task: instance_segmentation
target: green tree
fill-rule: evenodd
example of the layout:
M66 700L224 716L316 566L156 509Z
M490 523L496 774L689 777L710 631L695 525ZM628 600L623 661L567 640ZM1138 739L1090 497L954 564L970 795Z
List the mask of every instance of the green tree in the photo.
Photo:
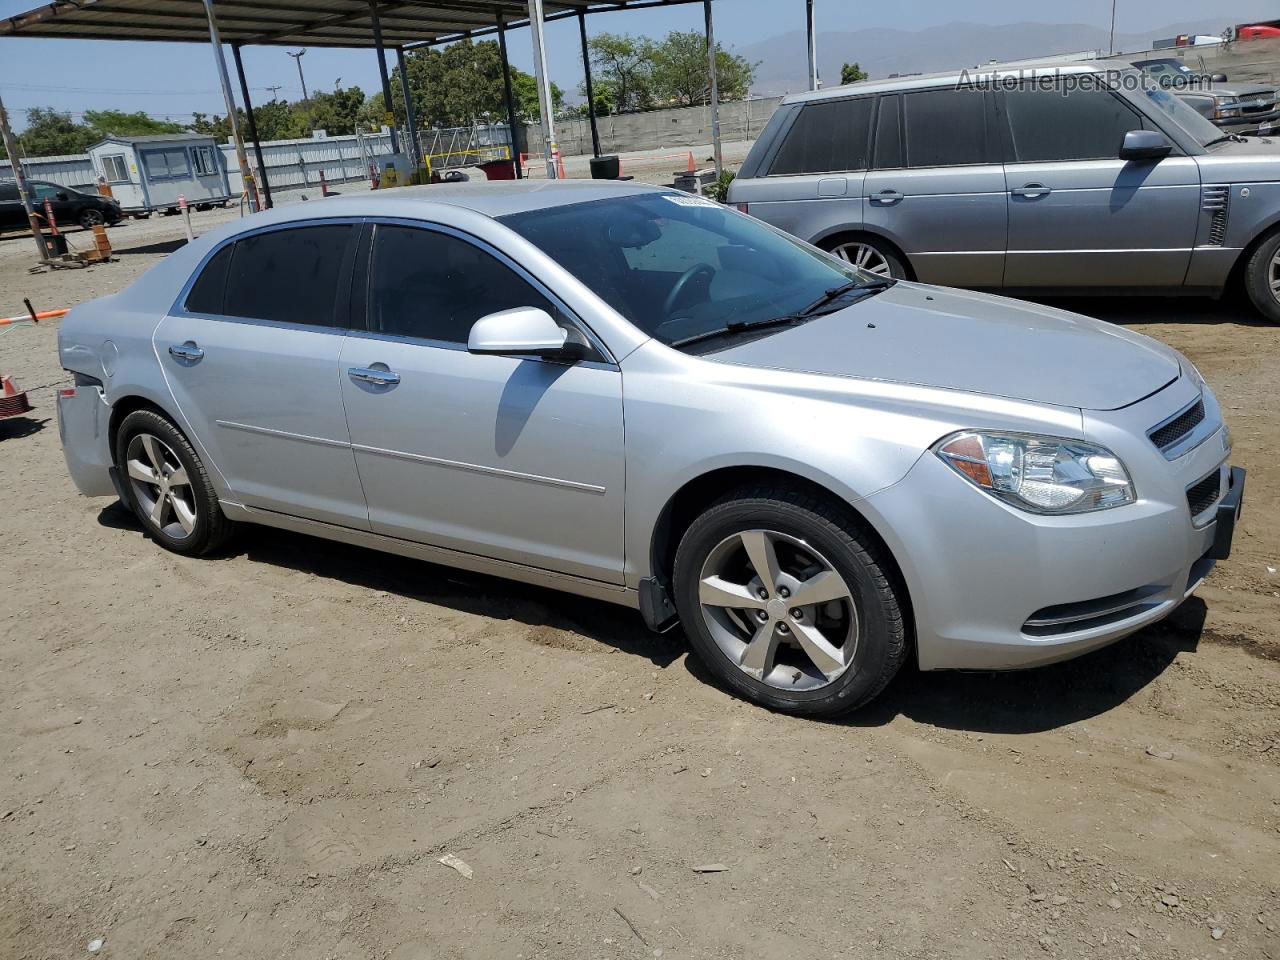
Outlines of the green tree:
M308 135L307 119L301 105L274 99L254 108L254 116L260 140L265 141L303 138Z
M212 137L219 142L224 143L231 142L231 131L228 117L224 114L207 115L201 112L192 113L193 120L190 129L197 133ZM247 117L242 109L237 108L237 117L243 135L247 136Z
M535 77L512 67L512 82L513 94L516 104L517 115L522 119L529 122L537 122L540 118L540 108ZM552 81L551 86L553 115L559 116L564 108L564 90ZM499 117L496 118L497 122L506 122L505 100Z
M709 86L707 46L705 35L696 32L670 32L653 50L651 79L653 94L659 100L690 107L709 100ZM744 99L752 82L756 65L737 55L731 54L716 44L716 61L718 96L724 100Z
M50 107L37 107L26 110L27 128L16 138L22 152L29 157L75 154L83 153L91 143L98 139L90 128L73 120L71 113L58 111Z
M868 79L869 77L868 73L861 68L858 62L849 63L845 62L841 68L841 85L848 84Z
M496 41L475 42L463 40L445 47L411 51L405 57L407 76L419 126L423 128L461 126L477 122L505 122L506 116L500 49ZM512 84L518 111L525 120L539 116L536 91L532 76L512 67ZM398 66L392 74L392 104L398 123L406 122ZM366 121L383 122L382 97L376 93L367 103L364 113ZM558 111L563 103L563 90L552 84L553 110Z
M186 131L187 127L182 124L170 121L155 119L142 112L134 112L130 113L116 110L93 110L84 112L83 122L92 132L96 140L100 140L110 135L123 136L140 136L174 134Z
M596 96L613 104L616 111L623 112L645 109L653 104L654 45L648 38L601 32L589 39L588 45Z
M353 133L359 120L366 101L365 93L357 86L340 88L332 92L320 92L313 94L308 103L291 105L300 115L302 131L293 136L306 136L309 129L322 129L333 135L348 135Z

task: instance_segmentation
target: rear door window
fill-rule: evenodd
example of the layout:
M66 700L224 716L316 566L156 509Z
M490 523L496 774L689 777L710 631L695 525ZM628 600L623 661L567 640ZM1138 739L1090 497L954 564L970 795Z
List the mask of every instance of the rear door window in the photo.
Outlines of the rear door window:
M905 122L907 162L910 168L969 165L990 162L987 148L985 96L981 90L965 89L946 89L903 94L902 99Z
M813 102L805 105L792 125L772 164L770 175L799 174L861 170L867 168L871 113L874 99L865 97L857 99Z
M1129 131L1143 128L1143 118L1116 95L1105 89L1077 87L1066 90L1036 86L1007 91L1001 94L1010 129L1012 159L1019 162L1042 162L1117 158L1125 135Z
M339 289L344 278L349 282L349 271L345 269L359 231L351 224L324 224L272 231L245 237L236 242L226 281L223 313L228 316L273 322L326 326L345 326L345 292ZM336 317L340 306L343 320Z

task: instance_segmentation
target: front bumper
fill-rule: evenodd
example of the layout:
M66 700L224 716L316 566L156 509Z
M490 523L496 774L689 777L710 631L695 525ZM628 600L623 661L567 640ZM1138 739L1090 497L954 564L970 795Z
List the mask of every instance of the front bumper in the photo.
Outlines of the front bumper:
M932 454L925 454L900 483L875 494L865 502L900 564L910 592L921 669L1016 669L1064 660L1109 644L1167 616L1205 579L1216 561L1227 555L1242 501L1244 470L1227 467L1228 445L1211 392L1205 391L1206 408L1219 426L1194 448L1172 462L1165 459L1146 436L1146 430L1196 393L1183 381L1128 410L1085 416L1085 434L1115 451L1128 466L1138 491L1137 503L1096 513L1054 517L1029 514L997 501L959 477ZM1220 490L1215 506L1192 518L1187 491L1217 472Z
M1262 114L1244 115L1237 117L1213 119L1212 122L1226 132L1248 136L1266 136L1280 134L1280 110Z

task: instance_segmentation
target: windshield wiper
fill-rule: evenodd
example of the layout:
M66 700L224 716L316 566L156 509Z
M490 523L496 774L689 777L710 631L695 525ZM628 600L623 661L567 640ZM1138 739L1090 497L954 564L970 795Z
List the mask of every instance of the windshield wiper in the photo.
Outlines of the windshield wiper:
M1228 133L1212 139L1203 145L1207 147L1226 142L1238 142L1243 143L1247 142L1246 138L1240 135L1232 133Z
M669 346L676 348L734 333L765 328L773 326L790 325L801 323L805 319L797 316L788 315L752 321L733 321L722 327L707 331L671 342Z

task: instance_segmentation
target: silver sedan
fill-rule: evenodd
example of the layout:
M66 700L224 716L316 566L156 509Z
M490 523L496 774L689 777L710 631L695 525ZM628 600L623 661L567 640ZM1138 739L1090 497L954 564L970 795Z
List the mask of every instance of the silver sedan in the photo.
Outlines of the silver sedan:
M635 184L549 182L429 187L303 204L240 220L185 246L121 293L74 308L60 330L61 363L75 378L59 399L60 430L71 475L86 496L119 496L158 545L189 556L217 552L240 523L280 527L632 606L657 631L680 623L694 650L728 688L772 708L808 714L840 713L872 700L912 654L922 669L1024 667L1067 658L1118 639L1171 613L1228 551L1244 487L1215 398L1192 365L1169 347L1110 325L1060 311L872 275L739 213L698 197Z

